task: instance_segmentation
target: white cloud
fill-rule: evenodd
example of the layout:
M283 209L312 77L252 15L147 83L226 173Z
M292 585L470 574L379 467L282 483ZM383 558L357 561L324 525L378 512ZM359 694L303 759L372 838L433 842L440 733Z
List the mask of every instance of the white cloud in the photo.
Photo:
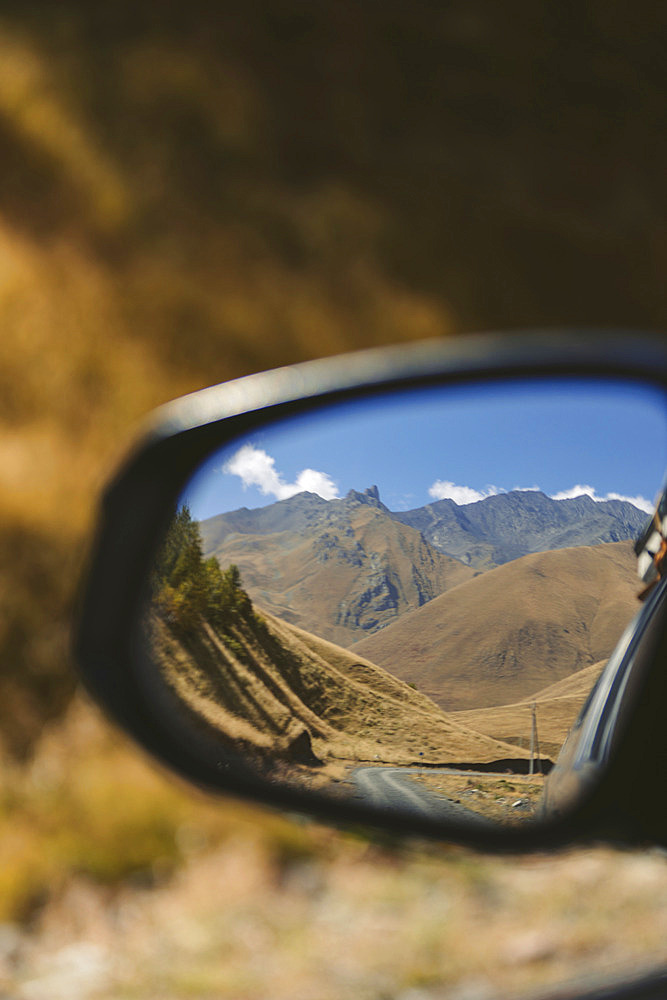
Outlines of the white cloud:
M489 497L507 493L508 490L491 485L480 491L470 487L457 485L450 481L436 480L429 489L429 496L436 500L451 499L458 505L462 505L477 502ZM540 488L536 486L525 487L515 486L511 492L539 492Z
M638 495L633 497L625 496L615 493L609 493L606 498L610 500L618 500L628 502L647 513L648 514L652 514L655 509L655 504L640 495Z
M641 495L633 496L628 496L613 492L611 492L603 496L599 496L594 488L589 485L585 485L577 484L569 489L561 491L551 496L552 499L557 500L572 499L581 496L589 496L594 502L603 502L609 500L618 500L630 503L639 509L651 515L655 505Z
M452 499L458 506L476 502L508 491L504 489L489 485L482 491L466 486L457 485L450 481L436 480L429 490L429 496L435 500ZM551 495L551 499L558 500L572 499L577 497L586 495L596 502L615 500L629 502L639 509L650 514L654 509L654 505L641 495L628 496L613 492L600 497L593 486L578 484L569 489L563 490ZM514 487L512 492L541 492L540 487L536 486L529 487Z
M279 501L305 491L315 493L327 500L335 499L338 495L336 484L326 473L307 468L301 471L293 484L286 483L275 467L275 459L266 452L249 444L245 444L223 466L222 471L237 476L241 479L244 489L253 486L257 487L263 495L274 495Z
M595 488L588 485L578 484L570 488L551 495L551 499L558 500L564 500L571 499L582 496L587 496L596 501L604 498L597 497Z
M488 486L486 490L482 492L466 486L459 486L450 481L436 480L429 489L428 493L434 500L451 499L458 505L462 505L476 502L504 491L492 486Z
M338 494L336 485L332 479L325 473L308 468L299 473L295 485L284 487L290 491L289 495L300 492L306 491L317 494L324 499L329 500L337 498Z

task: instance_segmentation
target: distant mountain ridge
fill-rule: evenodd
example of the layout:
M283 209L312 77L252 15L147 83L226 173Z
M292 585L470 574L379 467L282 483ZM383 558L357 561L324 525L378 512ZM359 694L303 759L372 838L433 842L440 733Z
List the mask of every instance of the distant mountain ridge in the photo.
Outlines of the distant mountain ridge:
M284 500L277 501L264 507L251 509L245 507L209 518L200 523L208 538L220 540L228 531L256 534L266 534L286 530L302 530L316 523L335 520L352 506L362 504L374 507L393 517L393 513L381 502L377 486L372 486L362 492L351 489L345 497L327 501L315 493L303 492Z
M495 495L469 504L459 505L447 498L406 512L393 512L382 502L377 486L372 486L362 492L351 489L344 498L327 501L312 493L305 493L253 510L244 508L208 519L201 524L209 548L215 547L230 532L259 535L288 530L303 532L320 528L329 521L338 520L357 504L368 505L392 519L420 531L427 542L437 550L475 568L499 565L533 552L634 539L644 528L648 516L629 502L617 500L597 501L586 495L557 501L539 491L512 491Z
M458 505L453 500L442 500L411 511L392 513L393 519L419 529L433 547L472 566L479 567L502 564L531 553L635 539L646 523L647 515L629 502L616 500L596 501L586 494L572 499L555 500L539 491L512 491L495 495L470 504Z

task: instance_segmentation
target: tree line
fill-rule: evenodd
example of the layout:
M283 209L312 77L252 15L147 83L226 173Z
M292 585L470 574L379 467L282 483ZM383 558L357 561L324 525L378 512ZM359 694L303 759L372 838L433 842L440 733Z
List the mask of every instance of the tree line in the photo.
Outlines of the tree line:
M154 604L164 620L173 629L185 633L194 631L204 620L218 630L225 630L238 616L250 621L254 614L250 598L242 587L238 566L232 564L223 572L215 556L205 559L199 525L192 517L190 508L185 503L177 511L171 523L156 562L153 581Z

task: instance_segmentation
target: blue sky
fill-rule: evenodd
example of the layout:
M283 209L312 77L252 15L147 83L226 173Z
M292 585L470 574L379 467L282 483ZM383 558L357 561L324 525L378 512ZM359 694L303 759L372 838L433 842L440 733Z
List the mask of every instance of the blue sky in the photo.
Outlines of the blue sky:
M555 498L589 492L596 500L618 495L648 509L661 485L667 465L667 410L664 397L656 391L620 383L562 381L523 384L436 389L345 405L260 430L213 455L194 477L183 495L198 520L241 507L259 507L307 489L328 499L377 484L382 501L392 510L408 510L447 496L460 503L515 489L539 489Z

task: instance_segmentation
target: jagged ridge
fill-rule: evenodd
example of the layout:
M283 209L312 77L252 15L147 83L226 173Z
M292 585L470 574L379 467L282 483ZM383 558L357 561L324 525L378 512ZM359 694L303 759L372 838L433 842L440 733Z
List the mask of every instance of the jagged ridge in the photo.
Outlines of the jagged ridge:
M242 509L201 522L201 531L207 555L215 554L223 565L237 562L251 596L283 618L344 645L385 628L407 612L421 607L473 575L531 553L634 539L645 524L646 515L626 501L595 502L588 496L556 501L537 491L515 491L461 506L447 499L407 512L391 512L382 501L376 485L362 492L351 489L344 498L327 501L309 492L254 510Z

